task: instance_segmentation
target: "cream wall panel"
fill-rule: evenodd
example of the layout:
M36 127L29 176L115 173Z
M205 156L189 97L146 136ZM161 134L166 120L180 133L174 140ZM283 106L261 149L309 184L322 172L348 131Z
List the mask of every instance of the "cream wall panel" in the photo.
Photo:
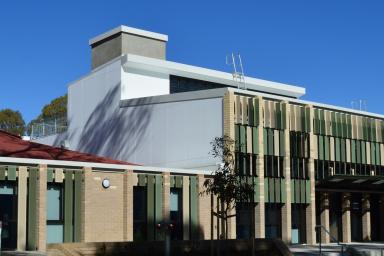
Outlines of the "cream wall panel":
M302 127L301 124L301 107L299 106L295 106L295 110L296 122L296 129L297 131L301 131L302 130L301 127Z
M384 165L384 144L380 144L381 154L381 165Z
M265 99L264 104L264 126L267 127L271 127L270 114L270 110L269 101L266 101Z
M346 156L347 162L351 162L351 144L350 139L346 139Z
M335 143L334 141L334 137L330 137L330 159L331 161L335 161L335 152L334 147Z
M246 129L247 135L247 153L252 153L252 128L249 126L248 125Z
M276 128L276 116L275 118L276 112L276 103L272 101L270 101L270 114L271 126L272 128Z
M241 96L236 95L236 101L235 99L236 105L236 123L240 123L238 124L242 123L241 118Z
M289 111L290 115L289 113L290 123L290 130L292 131L296 131L296 125L295 116L295 112L294 105L289 105L289 109L290 109Z
M368 142L366 142L366 150L367 160L367 164L371 164L371 150L370 143Z
M242 97L242 118L243 124L248 124L248 98L246 97Z
M279 148L280 150L279 143L279 132L278 130L274 130L274 154L275 156L279 156Z

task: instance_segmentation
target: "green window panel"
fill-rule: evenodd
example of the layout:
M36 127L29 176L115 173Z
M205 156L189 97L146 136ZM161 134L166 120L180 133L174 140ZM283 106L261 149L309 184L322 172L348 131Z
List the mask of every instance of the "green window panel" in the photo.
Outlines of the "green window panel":
M269 129L268 132L268 155L274 155L274 133L272 129Z
M285 179L278 179L280 180L281 194L281 203L286 203L287 201L287 190L285 182Z
M376 164L376 160L375 147L375 143L371 142L370 145L370 160L372 165L375 165Z
M6 174L6 166L0 166L0 180L5 180Z
M346 162L346 139L340 139L341 155L341 160L342 162Z
M269 188L269 202L272 203L276 202L275 197L275 183L273 178L268 178Z
M376 133L377 135L376 128L376 123L374 119L371 120L372 134L372 140L375 142L377 142L377 140Z
M341 160L341 156L340 147L341 149L340 143L341 145L340 140L340 138L335 138L335 159L336 161L340 161Z
M284 131L279 131L280 135L279 133L280 137L279 135L279 152L280 156L285 156L285 135Z
M340 113L336 113L336 117L337 133L337 137L342 137L342 128L341 115Z
M182 182L183 178L182 176L178 175L176 176L175 177L175 187L178 188L182 188L183 184ZM157 182L158 182L157 178L156 181Z
M240 127L240 150L242 153L246 153L247 151L247 147L246 149L247 144L246 133L246 127L242 125Z
M351 142L351 161L352 163L356 163L356 140L352 139Z
M163 212L162 214L163 202L162 198L163 190L163 177L160 175L156 175L155 178L155 224L160 223L163 219ZM156 240L161 240L165 237L163 237L164 233L156 229ZM176 176L175 179L175 186L177 187L181 187L180 184L180 180L181 176Z
M356 141L356 161L358 164L362 163L361 156L361 142L357 140Z
M306 203L306 185L305 180L300 180L300 198L301 198L300 202L304 204Z
M249 113L248 118L249 124L250 126L254 126L255 125L254 118L254 111L253 98L248 98L248 107Z
M240 151L240 125L237 125L236 123L235 128L235 151L239 151L238 152Z
M300 189L300 180L295 180L295 202L297 203L301 203L301 199L300 194L301 196Z
M351 139L352 137L352 120L351 115L347 115L347 138Z
M309 107L305 107L305 115L306 123L305 121L306 125L306 129L305 132L311 132L311 121L312 121L310 117L311 117L310 114L310 109Z
M380 144L378 143L376 143L376 151L375 149L376 157L376 165L381 165L382 160L381 157L381 153Z
M328 160L326 161L330 160L330 138L327 136L325 136L324 139L324 160Z
M286 124L286 120L287 116L286 118L287 108L287 103L282 103L281 108L282 106L282 122L281 129L287 129Z
M277 129L281 129L281 122L282 124L281 115L281 103L277 103L276 106L275 122L276 126L274 127Z
M347 137L347 122L346 115L344 114L341 115L342 119L342 137L345 138Z
M8 180L15 181L17 176L16 173L17 173L16 169L17 171L17 167L15 166L8 166L8 171L7 178Z
M72 176L74 171L66 170L64 172L64 226L64 242L68 243L73 242L73 193L74 191L73 180Z
M198 182L197 177L190 177L190 221L191 239L195 239L194 240L198 239L199 231L198 210L198 202L199 198L198 189Z
M53 177L54 177L53 173L53 169L52 168L48 168L47 171L47 182L53 182Z
M335 112L331 112L331 124L332 132L332 136L337 136L337 125L336 118L336 114Z
M252 127L252 138L253 150L254 154L258 154L260 153L259 148L259 140L258 135L259 137L258 131L259 127Z
M324 160L324 136L320 135L318 137L318 156L319 160Z
M304 203L309 204L311 203L311 193L310 180L305 180L305 189L306 193L304 194L306 194L305 199L306 197L306 202Z
M301 131L305 132L306 130L306 123L305 112L305 108L303 107L300 108L301 116Z
M281 179L279 178L274 178L275 195L275 202L280 203L281 203Z
M264 198L266 203L270 202L269 197L269 180L268 178L264 178Z
M147 239L150 240L154 240L155 238L155 222L154 224L155 218L155 176L153 175L147 175Z
M81 217L82 211L83 211L81 207L82 195L82 182L83 178L82 171L75 171L74 174L74 184L75 188L74 192L75 194L74 199L75 197L74 208L74 241L76 242L80 242L81 240L81 232L82 234L81 225Z
M27 249L30 250L37 250L37 212L38 208L37 204L38 182L38 168L34 167L33 167L29 169L28 188L28 225L27 230L28 234L27 239Z
M138 186L146 186L147 184L147 175L143 174L138 174Z
M367 140L367 131L366 118L363 117L362 120L362 124L363 136L363 140Z
M365 141L361 141L361 160L363 164L364 164L368 163L366 161L366 145Z
M320 110L320 134L325 135L325 115L324 110Z
M315 108L314 111L314 118L313 116L314 121L313 119L314 124L313 131L315 134L319 134L320 132L320 125L319 114L319 110Z
M175 183L177 183L175 181L175 177L176 176L172 175L170 177L170 187L175 187Z
M268 153L268 136L267 129L265 128L263 128L263 138L264 154L267 155Z
M295 180L293 179L291 179L290 182L291 198L291 203L296 203L295 194Z

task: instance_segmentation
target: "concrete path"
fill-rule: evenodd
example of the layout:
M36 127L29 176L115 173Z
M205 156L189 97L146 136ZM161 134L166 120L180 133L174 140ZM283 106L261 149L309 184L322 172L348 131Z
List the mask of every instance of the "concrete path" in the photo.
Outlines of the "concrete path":
M350 243L348 244L344 244L343 253L342 252L342 246L335 244L330 244L322 245L322 255L327 256L340 256L338 255L349 256L357 255L366 256L384 256L384 243ZM296 256L311 256L320 255L319 245L310 246L308 245L293 245L289 247L292 253Z

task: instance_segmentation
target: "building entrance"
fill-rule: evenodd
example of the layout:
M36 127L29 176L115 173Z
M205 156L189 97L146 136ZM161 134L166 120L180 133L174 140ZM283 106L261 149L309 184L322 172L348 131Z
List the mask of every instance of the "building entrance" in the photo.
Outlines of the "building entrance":
M352 241L360 242L363 240L362 237L362 201L361 194L352 194L351 203L351 237Z
M2 223L1 246L1 250L11 250L16 249L17 243L17 203L16 186L10 183L0 182L0 220Z

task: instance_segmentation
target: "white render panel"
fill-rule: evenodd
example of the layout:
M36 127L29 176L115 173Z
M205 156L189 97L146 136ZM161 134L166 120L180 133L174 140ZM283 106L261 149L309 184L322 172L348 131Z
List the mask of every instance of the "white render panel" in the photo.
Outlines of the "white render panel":
M169 75L161 74L150 72L137 72L136 70L126 69L122 75L121 96L121 100L139 98L151 96L161 95L165 95L170 93L170 86Z

